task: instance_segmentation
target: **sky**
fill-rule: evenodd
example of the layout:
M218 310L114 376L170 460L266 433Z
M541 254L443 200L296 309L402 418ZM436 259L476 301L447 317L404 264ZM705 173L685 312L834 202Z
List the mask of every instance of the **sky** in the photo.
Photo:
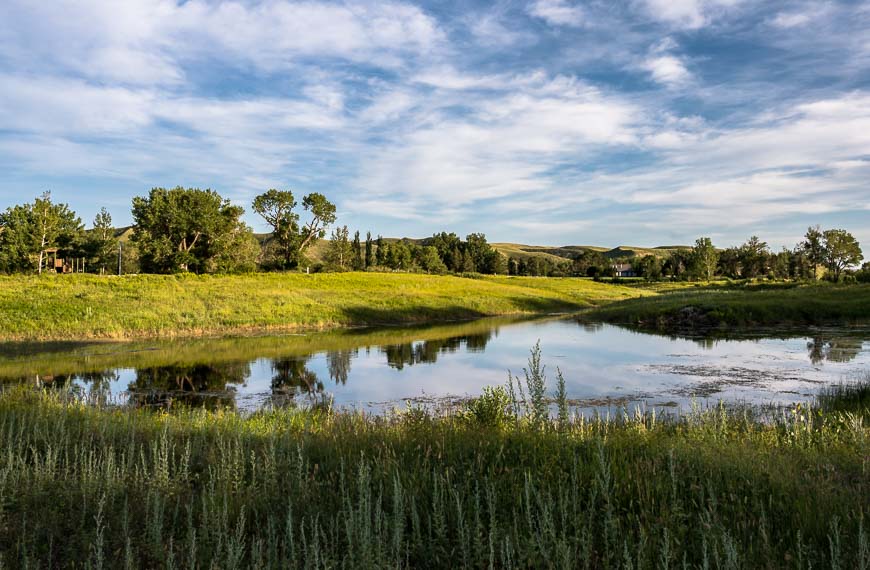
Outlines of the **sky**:
M130 224L130 200L156 186L210 188L246 208L245 220L258 232L267 228L250 209L252 198L270 188L291 189L298 198L319 191L338 204L339 225L393 237L425 237L437 231L484 232L491 241L560 245L652 246L690 243L707 235L719 246L737 245L755 233L775 248L795 245L809 225L846 228L870 248L870 1L657 0L405 1L161 0L1 0L0 5L0 208L27 201L49 189L56 201L68 203L88 224L104 205L119 226Z

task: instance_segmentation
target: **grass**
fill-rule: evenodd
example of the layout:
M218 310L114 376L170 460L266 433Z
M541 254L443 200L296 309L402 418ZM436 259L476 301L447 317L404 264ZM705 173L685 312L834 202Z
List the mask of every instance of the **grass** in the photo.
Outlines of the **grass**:
M576 279L551 279L495 277L467 278L410 274L358 273L304 275L287 273L226 276L118 276L62 275L0 277L0 342L97 339L120 339L189 336L258 331L273 331L326 328L335 326L420 323L466 319L496 315L536 314L575 311L601 303L639 295L644 292Z
M723 328L741 326L821 325L833 324L844 325L870 322L870 285L797 284L793 283L741 284L714 283L700 286L684 283L647 286L641 285L637 289L645 289L656 294L598 307L586 313L585 318L625 324L638 325L645 328L665 330Z
M522 396L508 397L506 389L490 389L459 413L435 417L418 408L386 418L319 410L270 410L246 416L222 411L184 410L172 414L91 406L59 395L17 388L0 394L0 567L198 568L869 568L870 412L864 388L843 387L827 395L819 407L795 407L766 422L753 421L751 411L726 412L724 408L699 409L674 420L628 411L609 418L571 418L560 404L558 419L551 419L539 408L546 382L533 356Z

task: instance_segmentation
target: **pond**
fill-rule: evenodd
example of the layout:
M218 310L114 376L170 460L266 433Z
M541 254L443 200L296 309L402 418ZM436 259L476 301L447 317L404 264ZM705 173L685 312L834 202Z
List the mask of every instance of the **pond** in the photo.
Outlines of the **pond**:
M392 327L373 329L348 329L312 334L119 343L0 344L0 386L23 382L73 390L119 403L160 406L183 404L253 410L266 406L305 405L329 400L337 407L360 409L379 413L409 404L448 407L480 393L484 386L505 385L509 371L521 377L531 349L539 340L552 390L557 366L563 373L572 405L585 412L639 405L672 409L715 402L782 405L810 399L823 386L855 379L870 371L870 328L781 329L739 334L717 338L693 338L649 334L611 325L583 323L574 318L563 317L532 320L492 319L427 327Z

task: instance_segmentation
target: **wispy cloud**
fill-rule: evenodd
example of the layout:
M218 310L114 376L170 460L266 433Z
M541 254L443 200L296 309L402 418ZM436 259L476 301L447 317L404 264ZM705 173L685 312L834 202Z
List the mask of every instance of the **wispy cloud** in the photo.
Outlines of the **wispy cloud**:
M541 19L552 25L578 27L584 24L585 18L585 14L583 8L578 4L573 3L566 0L535 0L529 8L529 13L533 16Z
M447 226L460 232L483 231L496 240L594 243L690 242L700 232L728 242L762 230L787 238L808 221L844 225L870 208L870 81L870 9L860 4L830 2L756 3L733 0L634 0L622 3L543 0L459 8L459 4L390 0L225 1L215 0L60 0L48 4L11 0L0 3L0 198L4 206L49 187L87 218L102 204L120 204L115 219L126 223L128 199L155 184L212 186L242 204L267 186L324 191L337 200L344 223L386 234L423 235ZM859 239L870 240L870 229L855 227Z

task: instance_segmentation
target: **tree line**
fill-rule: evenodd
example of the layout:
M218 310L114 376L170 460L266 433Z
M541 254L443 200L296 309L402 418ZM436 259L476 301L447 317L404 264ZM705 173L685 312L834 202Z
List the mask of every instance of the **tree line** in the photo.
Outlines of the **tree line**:
M241 218L245 210L207 188L153 188L147 195L132 198L133 227L129 242L122 247L108 211L102 207L89 231L69 205L54 202L49 191L27 203L10 207L0 214L0 272L10 273L54 271L50 258L83 260L74 267L97 273L132 272L159 273L225 273L264 270L290 270L304 266L334 271L383 270L552 276L613 277L618 264L630 264L633 275L650 280L710 280L715 278L752 279L756 278L853 280L870 282L870 263L856 270L863 257L859 243L847 230L810 227L798 245L775 253L755 235L740 246L718 249L707 236L698 239L692 248L676 248L665 254L612 259L597 251L586 250L561 260L538 256L508 258L494 249L482 233L470 233L464 240L454 233L441 232L423 240L386 240L367 231L364 243L358 230L351 239L347 226L333 227L321 266L312 263L307 254L337 221L336 206L320 193L309 193L299 203L291 191L271 189L255 197L251 209L269 225L271 232L259 240Z
M734 279L755 279L760 278L802 280L824 278L833 282L850 281L870 282L870 262L858 267L864 257L859 243L849 231L841 229L821 230L818 225L808 228L802 241L792 248L784 248L777 252L771 251L767 243L754 236L739 246L717 249L708 237L699 238L691 249L672 250L666 257L646 256L631 259L632 270L637 276L653 280L666 279L689 280L711 280L718 277Z
M324 195L314 192L303 197L300 205L291 191L271 189L255 197L251 209L270 226L271 232L260 240L241 219L244 209L209 189L175 187L171 189L154 188L145 196L134 197L132 201L133 226L129 241L123 245L107 210L103 208L93 221L92 229L86 231L83 222L67 204L54 202L49 191L29 203L12 206L0 214L0 272L11 273L41 272L56 269L48 266L47 252L56 252L55 258L84 260L85 270L96 273L133 272L156 273L225 273L261 270L290 270L304 266L319 269L306 255L336 221L336 207ZM452 272L507 273L507 259L490 246L482 233L472 233L462 240L456 234L444 232L422 241L373 239L369 231L363 245L358 230L351 241L347 225L333 228L325 253L323 269L335 271L356 270L396 270L441 273Z

